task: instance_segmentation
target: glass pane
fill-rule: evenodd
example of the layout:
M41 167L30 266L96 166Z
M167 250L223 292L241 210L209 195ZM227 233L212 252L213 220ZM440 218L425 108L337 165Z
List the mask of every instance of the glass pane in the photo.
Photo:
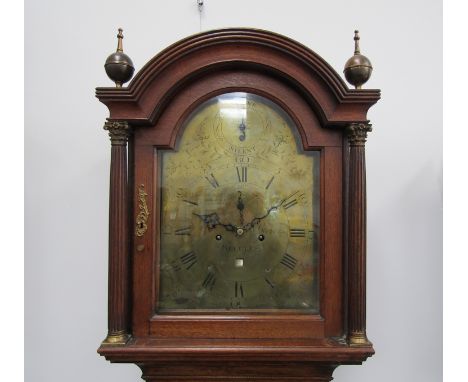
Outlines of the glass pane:
M280 107L263 97L246 93L228 93L209 100L197 108L187 120L175 151L162 151L161 156L161 202L160 271L158 308L160 312L177 310L250 311L277 309L318 313L319 205L319 151L304 152L295 124Z

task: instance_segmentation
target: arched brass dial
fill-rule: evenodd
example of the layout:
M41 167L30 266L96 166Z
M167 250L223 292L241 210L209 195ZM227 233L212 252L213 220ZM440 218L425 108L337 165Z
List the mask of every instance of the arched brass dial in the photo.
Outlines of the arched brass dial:
M290 118L276 105L262 97L244 93L228 93L205 102L189 117L175 151L161 152L161 224L159 310L188 310L287 309L317 311L318 304L319 152L303 152L296 128Z

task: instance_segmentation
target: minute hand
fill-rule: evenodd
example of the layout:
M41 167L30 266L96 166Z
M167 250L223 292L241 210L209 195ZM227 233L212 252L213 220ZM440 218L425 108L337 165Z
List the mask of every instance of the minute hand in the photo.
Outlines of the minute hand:
M273 210L277 210L280 207L289 199L293 196L299 192L297 191L285 198L280 201L279 204L270 207L264 215L260 217L254 217L249 223L245 224L242 228L246 231L252 229L255 225L260 223L260 221L268 216Z
M263 216L259 217L254 217L249 223L245 224L242 228L246 231L251 229L256 225L260 223L260 221L267 217L273 210L276 210L284 203L285 199L283 199L280 203L269 208L265 214Z

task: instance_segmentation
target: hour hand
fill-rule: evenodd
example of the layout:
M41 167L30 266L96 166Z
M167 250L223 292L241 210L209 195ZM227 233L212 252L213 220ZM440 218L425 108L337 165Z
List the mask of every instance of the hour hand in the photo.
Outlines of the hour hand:
M217 213L205 214L201 214L193 213L193 215L197 216L206 224L208 229L213 229L218 225L220 225L219 217L218 217Z
M237 209L239 210L240 218L240 224L243 225L244 223L244 217L243 213L244 205L242 197L242 192L240 191L238 191L239 197L238 195Z
M219 225L224 227L227 231L236 232L237 228L234 226L230 224L225 224L221 222L220 221L218 216L216 212L209 214L201 214L193 213L193 214L201 219L206 225L209 230L213 229L217 226Z

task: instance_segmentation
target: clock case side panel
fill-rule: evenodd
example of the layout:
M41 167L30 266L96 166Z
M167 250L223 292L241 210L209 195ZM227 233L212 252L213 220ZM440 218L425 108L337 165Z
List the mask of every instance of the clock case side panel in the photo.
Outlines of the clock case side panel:
M181 336L196 338L230 338L234 337L261 338L313 338L338 337L342 335L343 307L341 255L342 248L341 184L341 166L342 134L339 129L323 129L311 107L297 91L278 79L256 71L223 70L207 74L184 87L172 98L156 123L152 128L137 128L134 133L135 155L135 193L138 185L145 183L153 187L147 198L155 209L145 239L145 250L137 251L140 240L136 240L132 250L134 254L134 279L133 286L134 306L133 313L134 333L162 338ZM199 104L216 95L236 91L251 92L268 98L282 107L293 119L298 129L305 150L320 150L321 154L321 233L321 280L320 291L322 304L321 316L287 315L280 314L271 316L238 315L233 317L214 315L197 316L153 315L156 310L157 290L153 286L157 284L157 272L152 276L152 271L158 263L158 244L153 241L158 235L157 207L159 202L157 183L159 179L156 150L175 147L177 137L186 118ZM134 208L139 208L136 202Z

